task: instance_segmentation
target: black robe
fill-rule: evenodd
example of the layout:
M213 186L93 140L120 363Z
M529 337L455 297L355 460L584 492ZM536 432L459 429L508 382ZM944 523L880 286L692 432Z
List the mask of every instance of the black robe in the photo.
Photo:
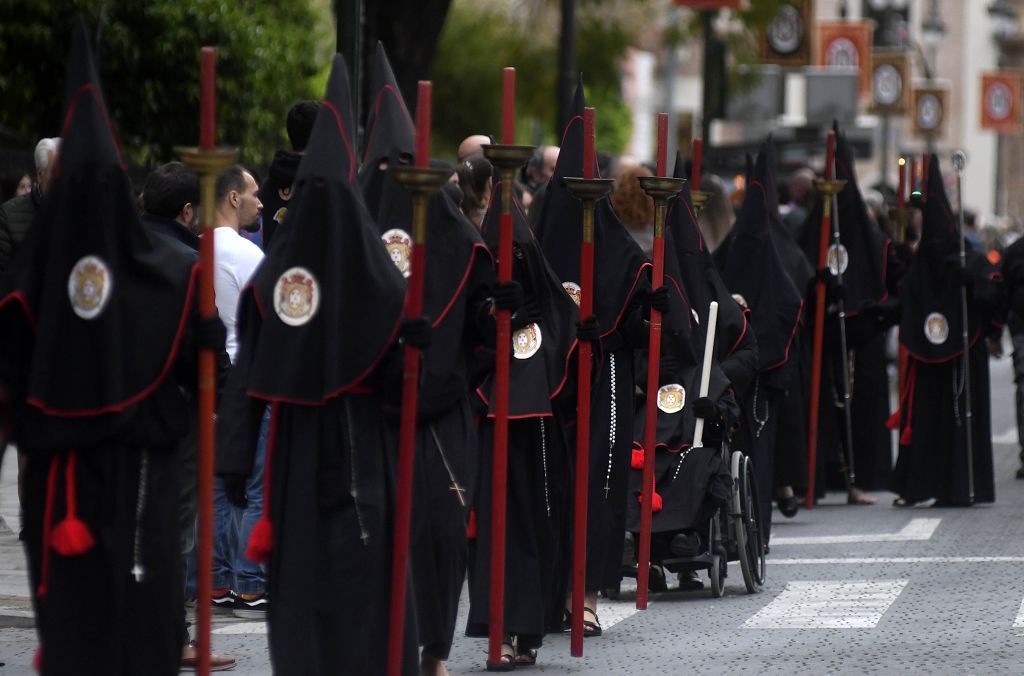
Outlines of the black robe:
M972 491L974 502L994 502L988 361L984 336L1000 334L1004 312L1001 277L982 254L968 250L966 269L962 278L958 260L958 237L953 216L944 189L937 158L933 157L928 170L928 194L919 249L903 280L900 339L907 352L908 361L900 412L900 451L892 479L892 489L910 504L931 498L947 505L969 505ZM968 327L973 427L973 488L970 484L965 418L964 355L962 339L961 284L967 284Z
M548 629L560 623L567 577L567 523L571 489L568 440L565 430L574 395L570 358L575 349L575 327L579 310L545 260L517 202L513 198L513 279L522 284L527 303L522 312L528 315L532 306L536 314L528 326L513 316L513 344L518 329L528 332L534 327L541 340L510 358L510 375L504 631L519 635L519 647L537 647ZM466 635L486 637L489 623L494 387L492 375L476 390L486 412L480 425L478 487L471 526L470 559L470 608ZM494 255L498 257L498 221L502 187L499 182L492 195L491 208L484 220L483 233Z
M127 176L106 113L83 22L75 27L68 73L64 143L50 190L25 241L0 284L0 386L6 394L0 417L13 421L12 439L29 460L24 475L24 536L44 674L177 674L183 641L181 565L178 520L179 469L175 450L193 412L182 390L195 389L197 365L194 335L194 259L140 225Z

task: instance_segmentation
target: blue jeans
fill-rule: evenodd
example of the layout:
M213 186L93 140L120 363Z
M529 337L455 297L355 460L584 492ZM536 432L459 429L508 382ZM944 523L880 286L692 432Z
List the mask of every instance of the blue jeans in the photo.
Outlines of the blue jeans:
M260 594L266 589L266 566L252 562L244 556L252 529L262 513L264 468L270 418L269 405L264 413L258 438L253 470L246 485L247 505L244 510L231 505L226 497L222 480L217 477L214 487L214 512L213 577L212 588L217 589L230 589L239 594Z

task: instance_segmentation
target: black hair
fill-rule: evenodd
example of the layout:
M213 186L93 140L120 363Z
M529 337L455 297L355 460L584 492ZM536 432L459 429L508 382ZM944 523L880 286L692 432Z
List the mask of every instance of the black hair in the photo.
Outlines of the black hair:
M227 195L230 191L243 192L245 188L245 182L244 175L248 171L240 165L236 164L229 168L217 178L215 189L215 203L219 204Z
M145 182L143 189L145 211L150 214L172 219L177 217L185 205L191 203L194 207L198 205L200 198L199 180L197 175L180 162L174 161L160 166L150 173Z
M317 114L321 105L319 101L311 100L302 100L293 105L287 115L287 120L286 124L288 137L294 152L303 152L306 148L314 123Z
M475 210L479 210L488 198L487 191L487 180L493 176L493 165L482 156L473 155L460 162L456 169L458 175L460 187L463 193L463 199L462 206L463 212L469 215Z

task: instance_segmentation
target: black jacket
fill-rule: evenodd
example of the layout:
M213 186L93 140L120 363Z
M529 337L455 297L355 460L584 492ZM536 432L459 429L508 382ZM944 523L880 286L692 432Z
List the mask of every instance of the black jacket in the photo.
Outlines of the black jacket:
M0 273L6 271L10 260L14 255L32 224L43 198L41 191L37 183L33 183L32 189L29 193L11 199L0 205Z

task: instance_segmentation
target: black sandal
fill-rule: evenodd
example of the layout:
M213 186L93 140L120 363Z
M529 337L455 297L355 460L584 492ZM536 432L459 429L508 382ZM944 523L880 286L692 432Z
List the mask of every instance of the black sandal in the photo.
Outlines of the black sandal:
M516 666L517 660L515 642L512 638L502 641L500 653L500 658L498 662L493 662L488 659L486 663L486 670L494 672L503 672L513 670Z
M603 631L597 613L592 609L584 606L584 618L583 622L584 630L584 637L598 637L602 635ZM594 620L590 621L586 619L586 613L589 613L593 616Z
M534 648L530 648L518 649L518 647L514 664L517 667L523 667L534 666L537 661L538 649Z

